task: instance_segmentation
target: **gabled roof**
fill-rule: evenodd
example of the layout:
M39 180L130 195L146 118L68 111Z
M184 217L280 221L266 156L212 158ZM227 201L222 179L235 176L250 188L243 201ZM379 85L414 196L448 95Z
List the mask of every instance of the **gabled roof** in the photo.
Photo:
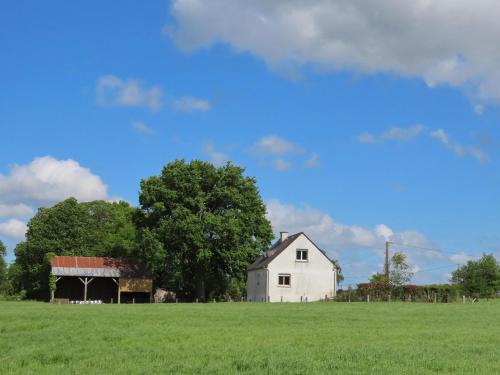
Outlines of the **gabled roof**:
M272 247L257 258L248 268L248 270L251 270L263 268L267 265L290 245L296 239L302 234L302 232L292 235L288 236L284 241L278 240Z
M289 236L282 242L279 240L268 250L261 255L249 266L247 270L254 270L264 268L270 263L281 253L293 243L300 235L304 235L325 257L337 267L337 265L327 256L325 251L320 248L303 232L300 232Z
M91 257L63 256L54 256L51 261L52 273L57 276L78 276L101 277L147 277L151 276L151 272L149 272L144 264L138 260L134 259Z

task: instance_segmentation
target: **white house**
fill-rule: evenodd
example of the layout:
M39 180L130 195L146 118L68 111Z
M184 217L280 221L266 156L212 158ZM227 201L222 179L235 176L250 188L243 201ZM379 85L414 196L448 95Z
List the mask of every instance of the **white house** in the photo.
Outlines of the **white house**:
M287 232L281 232L280 239L267 251L258 258L247 269L247 300L252 301L285 302L318 301L326 298L333 298L336 294L336 285L337 267L328 257L325 252L317 246L302 232L289 236Z

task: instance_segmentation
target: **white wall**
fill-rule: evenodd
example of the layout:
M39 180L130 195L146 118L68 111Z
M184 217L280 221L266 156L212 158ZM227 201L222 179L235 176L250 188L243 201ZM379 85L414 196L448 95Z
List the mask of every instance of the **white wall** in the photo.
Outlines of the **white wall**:
M247 278L247 301L262 302L266 301L267 297L267 269L260 269L258 270L254 270L248 271Z
M336 271L334 266L328 258L318 249L314 245L306 236L302 234L285 250L279 255L268 265L269 275L269 296L271 302L299 302L307 297L307 301L318 301L325 298L325 295L331 298L335 296L336 290ZM286 287L278 285L278 274L291 274L291 287ZM296 261L296 249L308 249L308 261L304 262Z

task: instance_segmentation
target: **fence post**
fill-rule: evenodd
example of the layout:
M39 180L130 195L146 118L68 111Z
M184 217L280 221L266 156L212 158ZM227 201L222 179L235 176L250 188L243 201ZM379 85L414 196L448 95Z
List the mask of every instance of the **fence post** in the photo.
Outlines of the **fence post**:
M435 291L434 296L434 303L437 303L437 294Z
M367 298L367 303L371 302L370 301L370 296L368 293Z

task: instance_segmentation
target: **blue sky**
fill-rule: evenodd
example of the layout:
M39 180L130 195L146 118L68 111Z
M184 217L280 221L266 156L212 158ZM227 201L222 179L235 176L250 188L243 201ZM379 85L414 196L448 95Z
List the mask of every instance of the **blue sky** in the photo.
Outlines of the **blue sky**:
M423 33L389 15L412 5L380 4L386 19L372 18L373 11L357 1L352 14L340 14L333 0L329 6L320 1L269 4L259 1L242 7L226 1L180 0L172 2L158 1L84 2L5 1L0 12L0 201L0 237L11 250L24 234L24 225L35 209L72 195L82 200L123 198L136 205L140 179L159 173L163 165L177 158L208 160L218 164L230 160L245 167L247 174L256 177L276 232L304 230L344 266L346 284L364 280L381 267L384 239L408 245L441 248L447 254L395 246L407 252L416 271L415 282L445 282L450 271L473 255L490 252L500 255L499 151L499 96L494 88L500 74L500 59L479 42L494 24L478 7L470 18L483 22L466 42L452 28L461 29L460 20L449 23L450 35L435 24L447 19L437 11L437 22L421 9L416 13L442 43L431 51L406 35ZM334 30L325 27L324 14L338 21ZM390 50L385 30L392 26ZM499 14L496 3L490 13ZM448 0L442 7L455 7ZM466 4L457 10L466 14Z

